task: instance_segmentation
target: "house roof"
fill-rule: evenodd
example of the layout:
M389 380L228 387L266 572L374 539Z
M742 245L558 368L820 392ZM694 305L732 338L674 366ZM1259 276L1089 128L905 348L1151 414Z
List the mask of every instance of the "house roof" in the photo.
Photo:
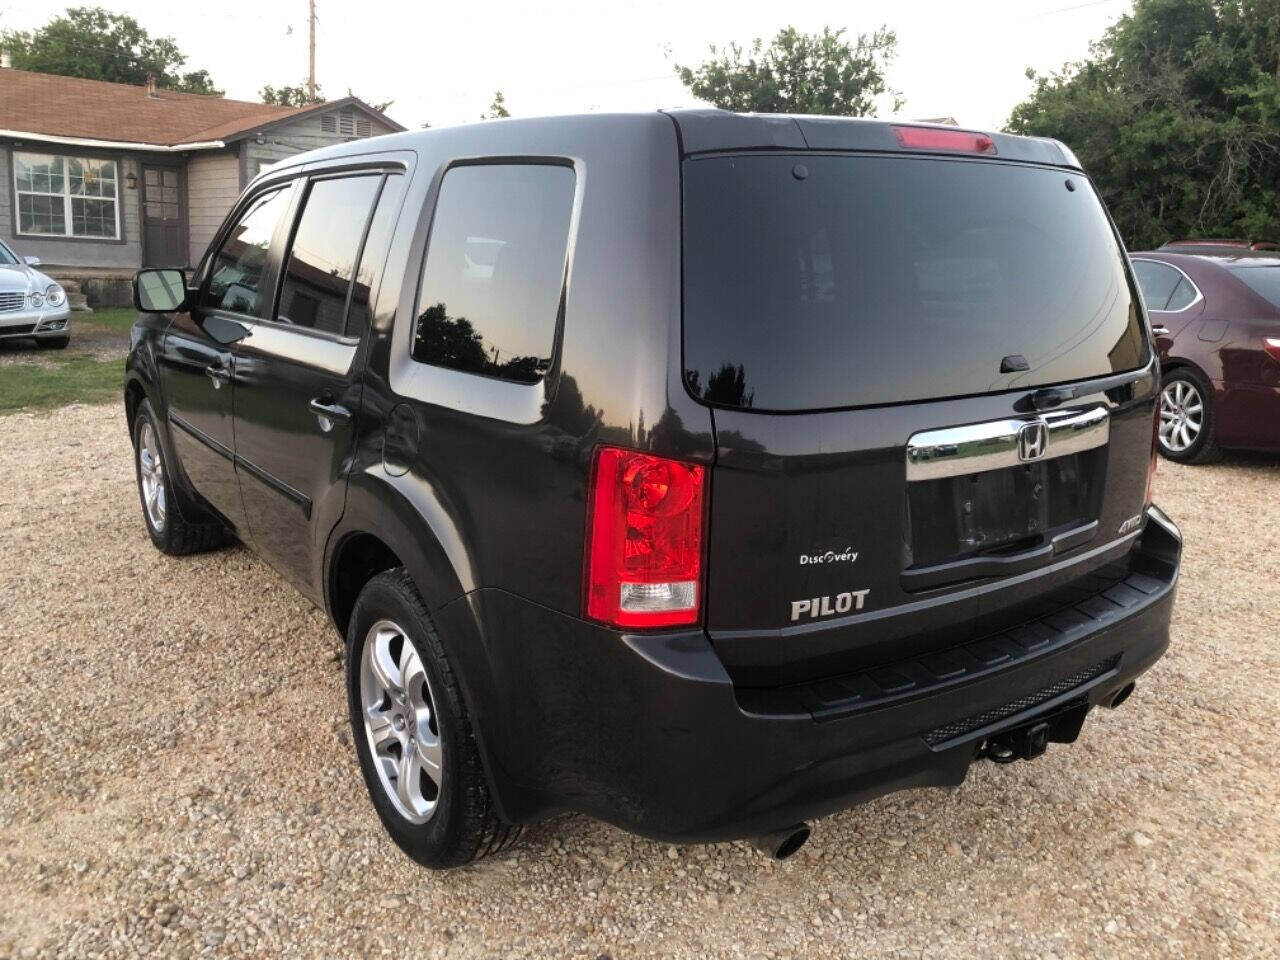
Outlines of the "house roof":
M352 105L398 129L404 129L354 97L301 107L286 107L159 89L149 95L147 87L0 68L0 132L68 142L94 142L142 145L153 148L194 149L219 146L267 128L311 113Z

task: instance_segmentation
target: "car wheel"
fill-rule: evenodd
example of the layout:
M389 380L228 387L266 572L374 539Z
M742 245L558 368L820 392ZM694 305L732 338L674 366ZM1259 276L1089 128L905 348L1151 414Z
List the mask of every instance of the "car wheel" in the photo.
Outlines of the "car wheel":
M458 867L502 849L519 835L520 827L503 822L495 810L469 716L459 685L422 598L406 572L401 567L373 577L358 596L347 631L347 680L353 737L366 786L382 823L396 844L411 858L430 868Z
M67 347L70 341L70 335L65 335L58 337L45 337L37 338L36 342L39 349L61 350Z
M1188 463L1206 463L1219 458L1220 451L1214 440L1213 392L1208 383L1193 370L1177 367L1165 376L1160 399L1160 421L1158 431L1158 442L1161 453L1170 460Z
M197 515L194 505L183 502L180 493L173 484L161 428L149 400L143 399L134 418L133 433L137 484L145 525L154 545L168 555L185 555L206 551L223 545L230 540L229 532L218 524L190 522L186 517Z

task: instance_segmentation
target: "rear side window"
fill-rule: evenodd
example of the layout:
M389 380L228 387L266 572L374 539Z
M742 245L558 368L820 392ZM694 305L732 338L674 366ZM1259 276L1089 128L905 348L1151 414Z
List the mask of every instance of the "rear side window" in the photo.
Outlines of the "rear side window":
M1233 274L1266 300L1275 306L1280 307L1280 264L1266 266L1236 267L1231 268Z
M201 301L202 306L260 317L262 308L269 310L269 295L261 289L271 240L287 205L288 189L282 188L264 193L251 202L214 254L209 273L209 281Z
M445 174L439 191L419 294L412 355L417 361L522 383L537 383L550 366L565 276L566 257L576 177L571 167L551 164L483 164L456 166Z
M313 181L310 185L288 254L276 319L280 322L335 335L344 334L348 294L365 231L382 178L380 174Z
M689 160L684 165L684 336L686 381L692 393L711 403L785 411L906 402L1045 385L1135 369L1146 360L1146 344L1123 256L1103 209L1086 178L1060 170L997 162L862 156L756 155Z
M1152 310L1170 310L1169 303L1176 289L1183 280L1179 271L1165 264L1146 260L1134 260L1133 271L1147 305Z
M1198 295L1198 291L1188 279L1182 276L1165 306L1165 310L1173 312L1182 310L1194 303Z

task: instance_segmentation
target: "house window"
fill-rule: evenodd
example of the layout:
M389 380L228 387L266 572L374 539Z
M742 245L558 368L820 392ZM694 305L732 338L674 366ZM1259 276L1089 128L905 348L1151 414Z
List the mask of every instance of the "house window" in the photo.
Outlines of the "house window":
M120 237L118 194L118 163L113 160L21 153L14 153L14 172L19 234L39 236L64 236L114 240Z

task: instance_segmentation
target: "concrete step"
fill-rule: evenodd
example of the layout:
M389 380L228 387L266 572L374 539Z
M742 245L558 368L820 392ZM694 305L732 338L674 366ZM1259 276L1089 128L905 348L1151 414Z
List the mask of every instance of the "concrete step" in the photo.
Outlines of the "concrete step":
M73 294L81 294L81 287L79 282L74 280L56 280L59 284L69 296Z
M93 313L92 309L88 304L86 295L79 292L74 293L67 291L68 306L72 312L89 313Z

